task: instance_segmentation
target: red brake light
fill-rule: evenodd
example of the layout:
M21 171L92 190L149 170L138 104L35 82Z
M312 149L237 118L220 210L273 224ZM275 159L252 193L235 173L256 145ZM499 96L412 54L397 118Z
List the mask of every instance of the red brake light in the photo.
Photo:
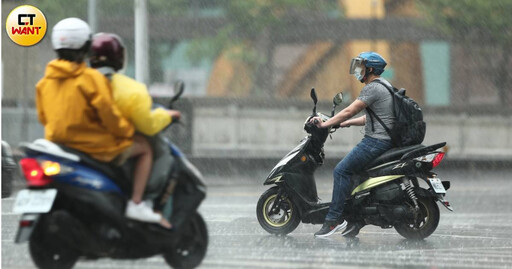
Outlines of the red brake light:
M432 162L432 168L434 168L439 165L443 158L444 158L445 154L444 152L441 152L437 154L434 158Z
M32 220L22 220L19 222L19 226L22 227L29 227L33 225L34 223L34 221Z
M24 158L19 161L21 162L20 163L21 169L24 175L27 180L29 186L43 186L48 184L52 181L49 177L45 176L43 169L37 160L33 158Z

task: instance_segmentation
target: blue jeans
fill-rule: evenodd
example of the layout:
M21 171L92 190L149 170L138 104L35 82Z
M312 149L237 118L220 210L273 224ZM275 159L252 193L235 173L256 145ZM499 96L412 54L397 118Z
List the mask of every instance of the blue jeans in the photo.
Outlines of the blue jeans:
M369 163L382 154L392 148L391 140L382 140L365 136L336 166L333 173L334 180L333 187L332 199L329 211L325 219L327 221L338 220L342 215L346 197L352 186L351 179L352 175L359 172L365 168Z

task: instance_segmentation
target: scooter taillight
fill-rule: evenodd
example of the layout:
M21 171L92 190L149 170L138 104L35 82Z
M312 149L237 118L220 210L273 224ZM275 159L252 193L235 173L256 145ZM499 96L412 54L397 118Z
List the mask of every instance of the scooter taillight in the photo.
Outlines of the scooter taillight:
M19 227L29 227L33 225L34 224L34 220L20 220L19 225Z
M33 186L35 187L40 186L44 186L52 182L52 179L45 175L44 171L37 159L31 158L22 158L20 162L21 169L26 179L29 186Z
M444 152L439 152L434 158L432 162L432 168L434 168L439 165L443 158L444 158L445 154Z

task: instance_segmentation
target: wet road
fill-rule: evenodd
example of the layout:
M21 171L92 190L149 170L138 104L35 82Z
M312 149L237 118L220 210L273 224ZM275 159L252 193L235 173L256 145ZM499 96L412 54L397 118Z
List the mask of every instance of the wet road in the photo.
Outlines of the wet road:
M208 253L200 268L398 268L512 268L512 169L497 171L493 170L483 171L478 170L470 171L444 170L437 171L443 180L452 180L452 187L446 196L456 211L450 212L441 206L441 218L438 229L428 238L422 241L409 241L404 239L393 229L382 229L371 226L364 227L356 240L348 240L336 234L328 239L315 239L313 235L321 226L301 224L291 235L283 237L270 236L260 227L256 218L255 207L260 194L268 188L261 185L260 181L245 177L207 178L209 186L208 197L200 209L207 222L210 235L210 244ZM20 269L35 268L29 256L27 244L15 245L13 241L19 216L11 213L13 198L2 199L2 260L1 264L3 269ZM163 258L155 257L147 259L134 261L117 261L106 259L95 261L80 261L74 268L167 268ZM327 176L321 176L318 181L319 196L325 200L330 200L332 180Z

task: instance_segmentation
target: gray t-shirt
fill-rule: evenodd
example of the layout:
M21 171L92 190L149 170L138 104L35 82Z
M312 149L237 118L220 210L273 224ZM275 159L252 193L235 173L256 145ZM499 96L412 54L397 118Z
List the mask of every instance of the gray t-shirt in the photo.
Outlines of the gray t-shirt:
M392 128L395 120L393 113L393 103L391 94L386 87L375 81L366 85L362 90L358 98L357 99L365 103L384 123L390 130ZM365 131L365 135L378 139L389 140L391 139L387 132L377 119L373 118L373 129L372 126L372 118L367 110L365 109L366 116ZM390 86L392 85L386 80L382 78L379 78L380 81Z

